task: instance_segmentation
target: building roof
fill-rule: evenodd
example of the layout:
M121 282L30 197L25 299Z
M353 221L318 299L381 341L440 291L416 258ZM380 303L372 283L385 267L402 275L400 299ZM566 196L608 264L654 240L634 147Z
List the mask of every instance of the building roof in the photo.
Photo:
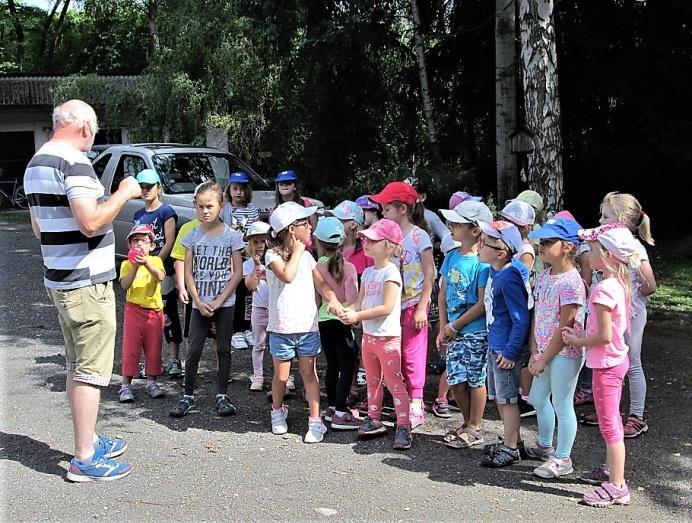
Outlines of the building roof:
M59 83L67 77L65 76L6 76L0 78L0 106L26 107L35 106L54 106L54 92ZM100 78L128 86L135 83L139 76L103 76Z

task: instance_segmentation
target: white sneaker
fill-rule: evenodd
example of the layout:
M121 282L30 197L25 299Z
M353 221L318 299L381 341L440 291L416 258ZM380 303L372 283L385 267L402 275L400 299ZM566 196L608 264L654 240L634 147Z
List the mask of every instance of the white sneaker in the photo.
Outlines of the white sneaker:
M286 421L288 414L288 409L285 405L282 406L282 410L277 412L271 411L271 415L272 433L277 435L281 435L286 433L288 429Z
M231 340L231 344L234 349L239 350L248 349L249 347L245 339L244 333L240 332L233 335Z
M252 375L250 379L251 380L250 389L252 391L261 391L263 390L264 380L263 376L256 376Z
M295 386L294 376L293 375L289 375L285 386L287 391L291 392L295 391L296 387Z
M248 330L244 331L243 336L246 342L249 347L253 347L254 345L254 340L253 335L251 330Z
M321 420L317 421L309 421L308 426L308 430L304 438L304 443L316 443L320 442L324 439L324 435L327 431L327 428Z

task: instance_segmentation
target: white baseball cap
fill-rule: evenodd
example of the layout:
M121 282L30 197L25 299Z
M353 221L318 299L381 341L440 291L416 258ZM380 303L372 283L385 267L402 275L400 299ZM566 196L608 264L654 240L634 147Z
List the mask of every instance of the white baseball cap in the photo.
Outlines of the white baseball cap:
M516 199L514 200L509 200L503 209L499 213L502 217L518 226L522 226L533 225L535 221L535 208L530 204L521 200Z
M453 210L440 209L440 212L447 221L455 223L467 223L476 224L481 221L490 222L493 218L492 213L488 207L482 202L470 200L465 200L455 206Z
M293 201L289 201L281 204L270 214L269 222L274 232L277 233L285 229L296 221L307 218L312 215L315 214L318 208L317 206L305 207Z
M248 241L251 236L264 235L268 234L270 227L270 225L264 222L260 221L255 221L248 227L244 236L244 241Z

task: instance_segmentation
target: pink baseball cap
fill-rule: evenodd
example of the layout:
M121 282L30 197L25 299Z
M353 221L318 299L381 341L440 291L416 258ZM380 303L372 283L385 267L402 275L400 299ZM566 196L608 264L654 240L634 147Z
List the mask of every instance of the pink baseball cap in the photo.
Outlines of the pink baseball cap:
M449 209L452 210L458 205L464 201L468 200L480 202L483 199L479 196L474 196L466 192L462 191L457 191L450 197L449 204Z
M558 212L552 217L556 219L561 218L562 218L571 220L576 221L576 219L570 211L566 210L562 210Z
M377 222L365 230L357 232L359 236L367 238L374 241L379 241L385 239L399 245L403 242L403 235L400 226L394 221L387 219L382 219Z

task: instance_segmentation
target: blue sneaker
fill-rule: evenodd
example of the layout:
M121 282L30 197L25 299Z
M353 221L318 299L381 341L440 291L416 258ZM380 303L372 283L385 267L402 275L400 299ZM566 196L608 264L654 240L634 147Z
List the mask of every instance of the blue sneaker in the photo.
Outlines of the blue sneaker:
M99 447L93 457L91 463L81 463L74 458L71 461L67 474L67 480L74 482L109 481L119 479L128 475L132 469L130 465L125 463L120 463L103 455L103 449Z
M117 437L114 439L104 435L99 435L98 440L95 444L95 450L99 448L103 449L103 454L105 458L114 458L124 453L127 448L127 443L123 438Z

